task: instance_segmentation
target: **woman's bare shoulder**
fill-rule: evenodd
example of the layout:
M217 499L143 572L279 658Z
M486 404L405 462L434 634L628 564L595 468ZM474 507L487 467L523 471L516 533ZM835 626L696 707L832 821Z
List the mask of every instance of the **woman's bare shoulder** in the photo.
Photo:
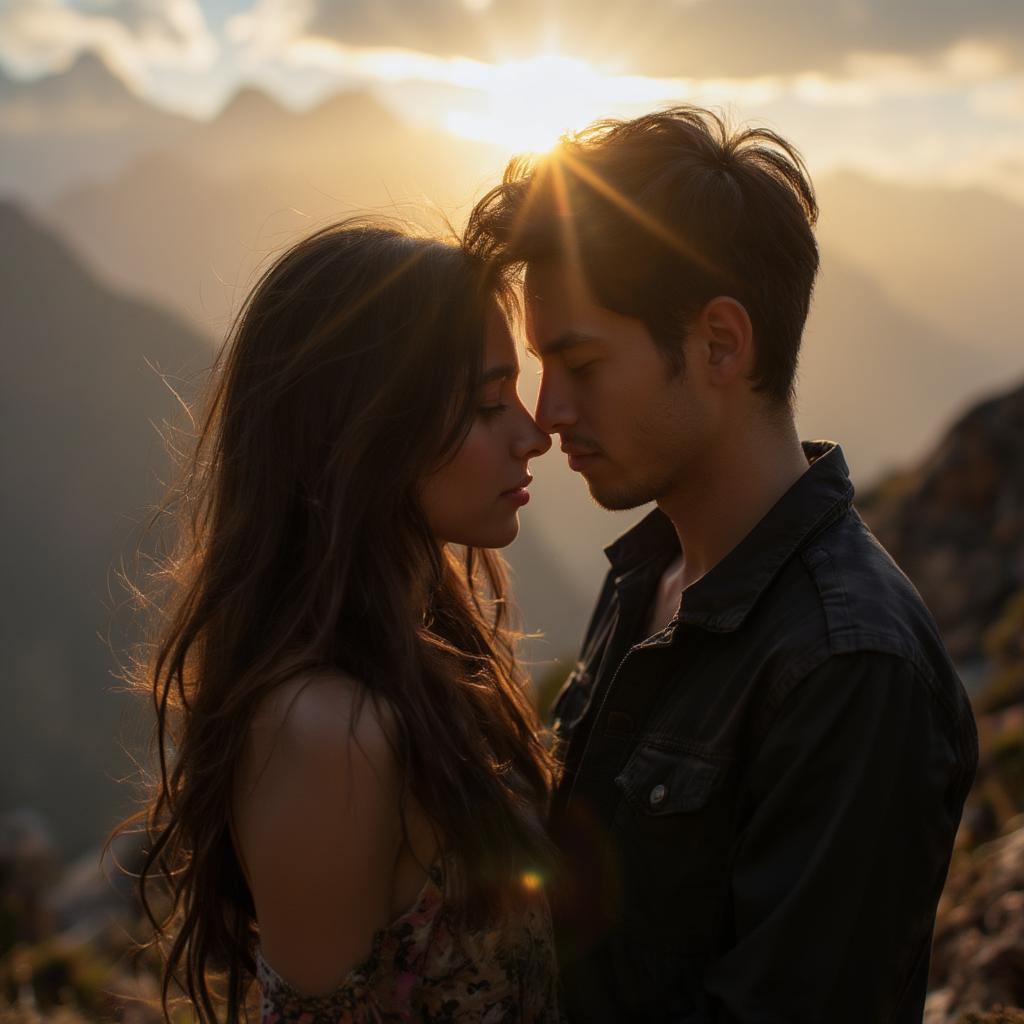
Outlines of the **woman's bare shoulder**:
M340 673L320 672L284 682L261 702L254 717L236 781L234 808L238 842L254 897L264 953L281 974L306 991L326 990L342 965L351 965L367 952L373 932L389 920L393 871L402 840L401 811L401 774L391 735L393 715L355 680Z
M320 670L296 676L280 684L260 701L250 723L240 774L255 786L263 771L288 767L315 773L344 758L350 772L370 768L383 777L393 777L397 770L395 713L386 701L368 690L362 682L340 671Z

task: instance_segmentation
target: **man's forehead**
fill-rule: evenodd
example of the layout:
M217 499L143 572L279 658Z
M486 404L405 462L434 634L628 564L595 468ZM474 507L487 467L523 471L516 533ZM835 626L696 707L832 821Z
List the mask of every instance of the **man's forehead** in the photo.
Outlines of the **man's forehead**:
M565 266L559 261L551 260L527 265L524 277L524 293L527 301L543 303L563 296L567 289L568 277Z
M576 318L590 316L598 308L581 275L565 262L552 262L528 265L524 276L523 293L528 312L535 316L539 315L546 318L551 316Z

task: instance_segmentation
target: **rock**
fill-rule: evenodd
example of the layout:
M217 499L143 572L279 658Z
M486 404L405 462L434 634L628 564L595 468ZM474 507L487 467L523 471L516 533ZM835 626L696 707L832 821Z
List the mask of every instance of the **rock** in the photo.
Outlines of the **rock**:
M937 448L918 467L891 475L858 499L858 508L871 528L916 586L935 617L955 661L965 661L981 656L984 630L999 617L1011 595L1024 589L1024 385L976 405L952 426Z
M937 915L931 969L931 991L926 1007L925 1024L952 1024L961 1020L963 1014L976 1015L993 1006L1014 1007L1024 1004L1024 825L961 860L948 881ZM1024 1017L1006 1016L1006 1009L1001 1017L977 1017L978 1024L993 1024L997 1021L1024 1021Z

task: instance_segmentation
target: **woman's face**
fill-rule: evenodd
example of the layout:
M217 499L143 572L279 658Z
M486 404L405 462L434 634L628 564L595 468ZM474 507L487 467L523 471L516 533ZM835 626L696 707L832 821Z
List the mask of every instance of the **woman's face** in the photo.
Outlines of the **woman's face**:
M421 504L431 530L439 541L485 548L499 548L508 545L518 535L518 510L529 500L528 485L531 478L527 468L530 459L550 449L551 438L540 429L521 402L516 389L519 368L515 344L503 315L495 304L489 312L486 330L483 380L477 398L477 411L473 424L458 450L444 465L423 480L420 496Z

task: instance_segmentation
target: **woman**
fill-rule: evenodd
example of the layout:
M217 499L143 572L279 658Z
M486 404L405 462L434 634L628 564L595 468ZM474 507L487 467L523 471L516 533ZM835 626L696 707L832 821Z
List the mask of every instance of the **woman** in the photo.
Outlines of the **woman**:
M148 916L169 941L163 987L164 1014L172 975L186 989L201 1022L217 1020L213 974L225 974L227 1018L237 1019L255 974L260 979L263 1021L557 1021L549 916L540 883L550 851L539 823L550 780L550 761L516 667L505 615L503 565L491 550L513 541L529 484L528 461L551 445L516 396L517 359L498 285L460 248L370 225L350 223L330 227L297 244L266 273L249 296L216 369L210 402L179 504L183 541L167 573L172 585L152 660L138 679L156 701L160 779L147 811L151 846L141 880ZM161 920L146 892L163 881L171 894Z

